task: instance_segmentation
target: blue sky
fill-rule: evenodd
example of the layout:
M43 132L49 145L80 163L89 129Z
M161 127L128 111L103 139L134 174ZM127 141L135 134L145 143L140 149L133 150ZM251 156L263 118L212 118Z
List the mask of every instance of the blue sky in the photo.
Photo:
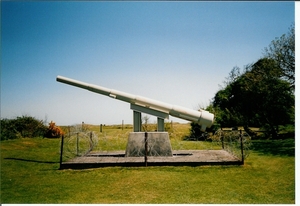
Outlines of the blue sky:
M129 104L67 85L56 82L56 76L60 75L114 89L159 100L168 103L194 109L207 106L217 92L230 71L235 66L243 67L258 60L262 56L263 49L269 45L272 40L284 34L295 20L295 2L289 2L96 2L69 1L35 2L5 2L1 1L1 49L2 53L1 70L1 118L12 118L24 115L30 115L42 120L53 121L60 125L70 125L83 122L93 124L120 124L123 119L125 123L132 123L132 112ZM170 119L174 121L185 122L175 118Z

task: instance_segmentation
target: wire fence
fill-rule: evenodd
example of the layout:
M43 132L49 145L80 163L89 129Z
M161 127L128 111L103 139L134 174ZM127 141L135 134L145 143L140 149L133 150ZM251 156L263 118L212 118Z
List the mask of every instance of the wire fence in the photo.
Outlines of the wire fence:
M169 151L167 156L162 150L162 145L170 145L171 152L171 156L182 155L184 154L189 155L189 151L196 151L205 150L209 151L218 150L223 150L243 161L249 156L251 144L251 138L245 131L239 130L219 130L205 140L197 141L199 140L191 141L185 140L185 133L178 130L174 129L168 133L168 138L141 138L136 140L139 147L135 148L136 156L140 157L147 156L165 158L171 157ZM61 162L77 157L90 156L97 153L100 156L112 156L125 157L125 152L127 148L128 140L128 136L130 135L130 131L118 131L107 133L106 132L84 131L79 127L70 127L68 133L63 137L61 145Z
M225 150L235 156L242 160L246 159L249 156L251 148L251 137L248 133L243 130L225 130L219 129L215 134L213 137L215 139L212 141L218 142L216 143L221 144L223 150Z

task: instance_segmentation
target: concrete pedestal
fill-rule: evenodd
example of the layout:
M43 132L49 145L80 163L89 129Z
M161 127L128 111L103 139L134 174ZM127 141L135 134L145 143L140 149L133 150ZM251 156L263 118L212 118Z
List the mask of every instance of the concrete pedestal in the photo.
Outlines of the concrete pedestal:
M168 132L149 132L147 133L148 135L147 139L148 149L147 156L173 156ZM145 155L145 132L131 132L129 135L127 146L125 154L125 157L140 157Z

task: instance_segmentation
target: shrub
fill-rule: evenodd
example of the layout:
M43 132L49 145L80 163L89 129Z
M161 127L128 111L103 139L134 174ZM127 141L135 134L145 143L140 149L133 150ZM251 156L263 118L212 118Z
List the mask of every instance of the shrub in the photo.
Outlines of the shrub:
M1 140L13 139L29 137L29 138L36 137L44 136L45 133L47 128L43 125L43 121L35 119L34 117L26 116L21 116L23 117L18 117L15 119L1 119Z
M55 122L50 121L52 122L49 123L49 127L48 127L46 132L44 136L47 138L60 138L64 133L62 129L58 126L55 125Z
M9 119L1 119L1 140L14 139L18 138L18 134L17 136L18 130L17 132L14 126L14 121Z
M25 138L26 137L38 137L43 136L46 130L46 128L44 125L42 120L38 120L33 117L27 116L23 116L21 117L17 117L15 125L17 131L20 133L21 137Z
M208 136L207 132L202 132L201 130L201 126L194 122L192 122L190 123L191 127L189 136L186 137L185 140L205 140L209 137Z

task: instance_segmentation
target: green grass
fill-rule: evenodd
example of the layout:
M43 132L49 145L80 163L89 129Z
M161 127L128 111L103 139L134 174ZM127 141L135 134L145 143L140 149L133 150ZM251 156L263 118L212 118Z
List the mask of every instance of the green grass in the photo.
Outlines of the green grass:
M80 170L59 170L59 159L60 139L22 139L3 141L1 143L1 203L105 203L212 203L222 204L233 203L239 204L243 203L252 204L256 203L265 204L295 204L295 173L294 140L270 141L259 141L253 142L253 150L243 166L212 166L190 167L142 167L138 168L114 167ZM193 144L185 141L181 144ZM109 132L113 133L113 129Z

